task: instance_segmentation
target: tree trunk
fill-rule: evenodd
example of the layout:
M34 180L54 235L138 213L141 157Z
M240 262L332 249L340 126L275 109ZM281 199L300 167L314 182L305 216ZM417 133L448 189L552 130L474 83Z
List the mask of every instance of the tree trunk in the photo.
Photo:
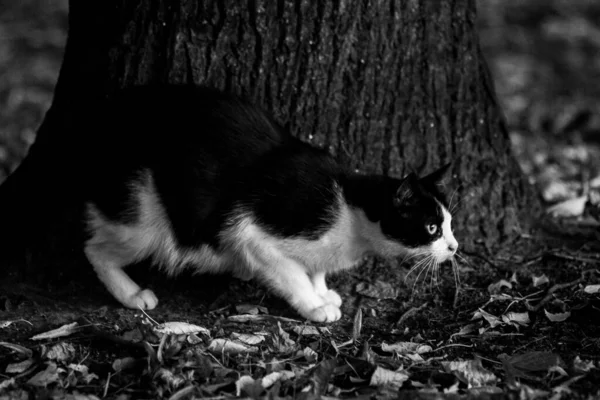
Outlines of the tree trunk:
M22 232L40 231L36 243L44 244L40 260L48 260L48 229L53 230L52 238L74 237L79 205L69 201L73 182L69 182L69 150L72 134L85 135L86 126L66 129L69 114L87 106L93 97L111 93L126 86L156 82L207 84L248 96L263 106L299 138L328 149L357 170L400 176L411 170L425 173L448 161L455 160L449 191L455 204L460 204L455 217L456 237L471 250L480 242L489 246L513 237L526 226L526 217L539 207L510 152L510 145L495 99L492 85L476 37L474 0L345 0L323 1L221 0L137 1L70 1L69 37L53 105L26 160L0 189L0 208ZM11 237L16 242L34 243L25 233ZM67 254L77 246L67 240ZM59 164L49 174L49 164Z

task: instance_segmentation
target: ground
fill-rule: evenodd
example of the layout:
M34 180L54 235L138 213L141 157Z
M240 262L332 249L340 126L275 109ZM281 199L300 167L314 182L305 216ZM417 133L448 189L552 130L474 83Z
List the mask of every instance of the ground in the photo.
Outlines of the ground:
M182 398L247 396L382 398L600 398L600 245L598 230L600 113L596 104L600 94L600 26L593 18L600 15L600 5L584 0L483 0L479 2L481 43L489 61L518 161L550 211L548 217L504 247L460 255L457 283L452 268L444 267L435 281L431 271L408 274L410 264L386 264L379 260L368 260L359 272L341 274L330 281L344 298L343 319L335 324L317 325L304 322L284 303L253 282L242 282L226 276L188 276L168 280L158 270L148 274L144 264L134 268L131 275L157 292L161 305L148 313L121 308L94 278L91 269L75 275L28 284L11 275L0 283L0 398ZM0 6L0 180L13 170L26 151L50 103L65 40L67 2L27 0Z

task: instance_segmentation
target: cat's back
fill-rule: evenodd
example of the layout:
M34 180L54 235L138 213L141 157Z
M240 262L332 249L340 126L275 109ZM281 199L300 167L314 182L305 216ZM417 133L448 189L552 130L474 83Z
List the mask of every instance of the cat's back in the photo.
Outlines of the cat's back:
M218 155L222 159L224 155L234 157L239 161L257 155L289 140L290 136L279 127L268 114L259 107L235 95L211 88L186 85L150 85L125 89L101 102L99 108L95 113L98 117L93 129L96 134L90 139L95 139L97 148L103 149L107 146L118 146L125 149L135 149L135 153L128 156L147 155L153 160L159 152L163 159L173 153L177 154L174 162L190 157L199 158L201 152Z

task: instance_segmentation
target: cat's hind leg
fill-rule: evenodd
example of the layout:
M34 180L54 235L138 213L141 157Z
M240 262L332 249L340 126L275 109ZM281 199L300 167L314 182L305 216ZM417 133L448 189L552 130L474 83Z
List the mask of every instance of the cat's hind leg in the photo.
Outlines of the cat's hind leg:
M325 278L325 272L318 272L311 275L310 278L314 288L315 292L324 299L326 303L334 304L336 307L340 307L342 303L342 299L336 291L328 289Z
M120 303L129 308L154 309L158 303L156 295L150 290L140 288L122 269L143 256L144 247L140 240L139 234L133 229L123 225L115 224L105 220L98 213L91 213L95 215L90 218L90 224L92 236L85 244L84 251L89 261L92 265L99 278L104 284L108 290Z

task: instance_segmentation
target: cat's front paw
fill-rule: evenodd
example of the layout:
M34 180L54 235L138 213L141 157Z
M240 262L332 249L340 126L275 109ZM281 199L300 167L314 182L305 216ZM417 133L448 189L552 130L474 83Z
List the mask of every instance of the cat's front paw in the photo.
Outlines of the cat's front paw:
M339 308L342 304L342 300L340 296L336 291L332 290L328 290L327 292L322 295L321 296L326 303L331 304Z
M332 304L325 304L325 305L309 310L306 312L301 312L302 316L306 318L315 322L325 322L325 323L337 321L341 318L341 313L340 308Z
M143 289L132 295L127 300L125 304L127 307L135 309L149 310L153 309L157 306L158 302L158 297L152 292L154 291L147 289Z

